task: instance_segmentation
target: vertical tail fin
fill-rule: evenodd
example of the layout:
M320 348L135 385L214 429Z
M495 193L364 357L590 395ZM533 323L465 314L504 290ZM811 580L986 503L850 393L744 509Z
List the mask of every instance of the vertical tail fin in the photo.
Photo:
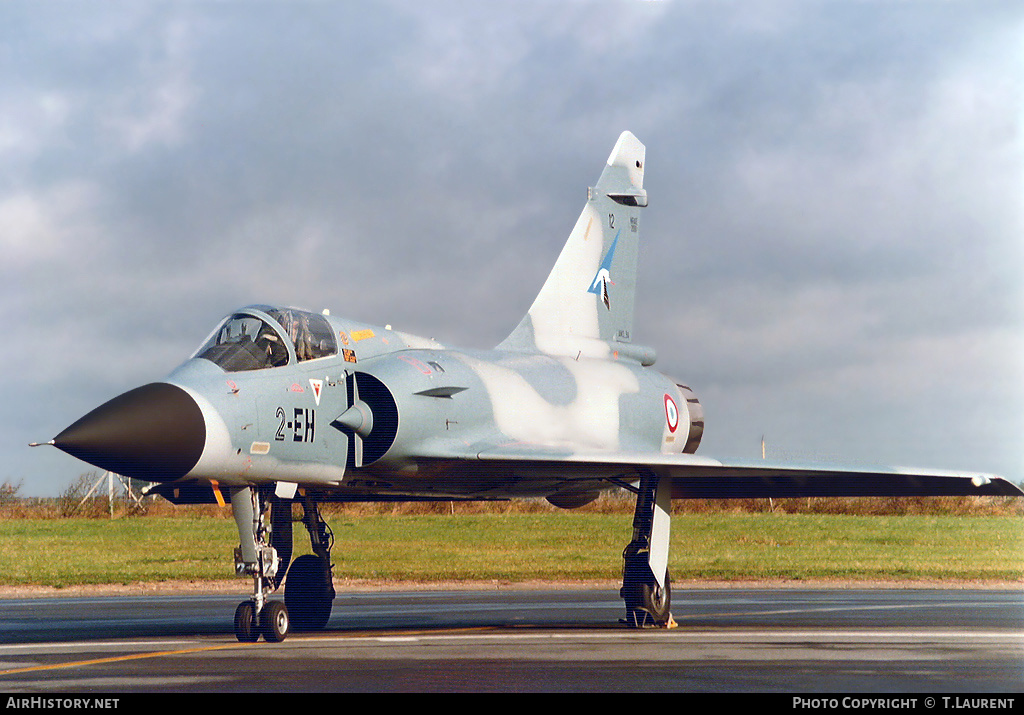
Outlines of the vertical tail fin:
M629 131L621 133L595 187L589 189L587 202L551 272L526 316L509 337L499 345L499 349L541 352L556 355L605 357L620 349L628 351L632 331L638 250L640 208L647 206L647 195L643 187L645 146Z

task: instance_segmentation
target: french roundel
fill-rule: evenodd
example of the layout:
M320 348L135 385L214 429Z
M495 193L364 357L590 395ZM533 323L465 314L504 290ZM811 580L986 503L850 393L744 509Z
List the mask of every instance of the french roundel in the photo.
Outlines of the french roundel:
M679 415L677 405L669 394L664 394L664 402L667 424L670 431L674 433L678 426Z

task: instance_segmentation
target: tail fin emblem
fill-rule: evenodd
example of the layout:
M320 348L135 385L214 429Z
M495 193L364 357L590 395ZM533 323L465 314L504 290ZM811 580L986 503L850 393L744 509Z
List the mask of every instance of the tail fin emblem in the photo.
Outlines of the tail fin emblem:
M615 238L603 260L587 292L600 296L607 309L610 309L610 299L608 291L608 284L614 285L610 277L610 270L621 229L616 234Z

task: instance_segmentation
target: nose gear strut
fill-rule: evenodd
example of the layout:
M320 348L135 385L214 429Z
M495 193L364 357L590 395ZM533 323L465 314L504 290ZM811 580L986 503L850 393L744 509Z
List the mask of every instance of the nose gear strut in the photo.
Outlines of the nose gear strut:
M240 535L240 545L235 550L235 567L237 575L250 575L253 580L253 596L239 604L234 616L234 628L237 639L243 642L255 642L262 635L268 642L281 642L289 633L290 619L285 603L278 601L268 601L267 597L279 586L288 566L291 550L290 502L275 499L269 527L264 516L268 497L262 490L249 487L231 489L232 512ZM275 542L282 548L284 559L279 554ZM281 537L275 538L274 529L281 531Z

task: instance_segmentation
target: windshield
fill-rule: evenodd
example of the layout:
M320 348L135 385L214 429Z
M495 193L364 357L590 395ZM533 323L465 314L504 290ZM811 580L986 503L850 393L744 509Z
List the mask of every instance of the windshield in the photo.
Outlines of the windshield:
M195 355L213 362L229 373L288 365L290 358L287 344L291 342L298 362L337 355L337 345L330 324L322 315L289 308L271 308L265 310L266 314L285 329L285 336L272 322L247 313L238 313L226 319Z
M198 351L197 356L211 361L230 372L253 370L286 365L289 359L288 351L281 336L266 322L256 317L242 314L236 314L227 319L204 346Z

